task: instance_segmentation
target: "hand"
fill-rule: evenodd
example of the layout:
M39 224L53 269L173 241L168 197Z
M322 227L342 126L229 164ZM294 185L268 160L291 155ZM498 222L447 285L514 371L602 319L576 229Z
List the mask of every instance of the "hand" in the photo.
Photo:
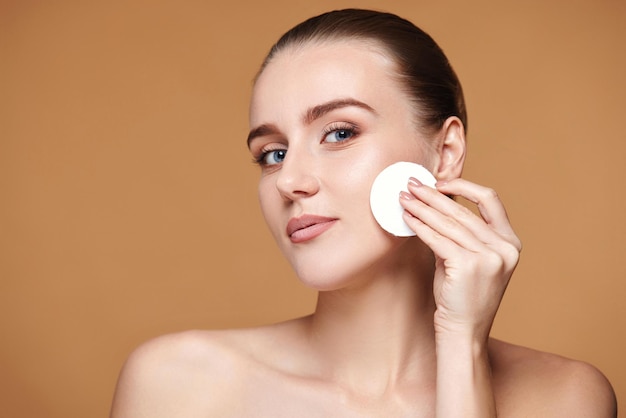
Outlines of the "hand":
M446 183L437 183L437 190L423 186L414 178L409 183L409 193L401 192L400 201L405 210L404 219L422 241L431 248L435 256L436 266L433 289L436 306L435 321L436 335L460 334L486 342L499 305L519 257L521 242L512 229L503 205L494 191L462 179L455 179ZM462 196L477 205L480 217L447 196Z

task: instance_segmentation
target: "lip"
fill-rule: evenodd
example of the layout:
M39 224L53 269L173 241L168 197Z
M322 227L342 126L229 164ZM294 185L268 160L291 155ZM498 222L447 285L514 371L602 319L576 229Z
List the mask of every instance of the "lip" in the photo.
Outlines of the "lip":
M304 215L299 217L293 218L289 221L286 228L286 232L292 242L297 243L305 242L313 239L320 235L333 226L337 219L338 218L333 218L315 215Z

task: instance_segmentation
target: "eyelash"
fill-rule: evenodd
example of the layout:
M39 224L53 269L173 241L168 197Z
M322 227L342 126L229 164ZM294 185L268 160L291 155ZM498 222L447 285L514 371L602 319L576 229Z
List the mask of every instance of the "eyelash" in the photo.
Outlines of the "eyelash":
M350 141L359 135L360 131L358 130L357 126L351 123L345 122L335 122L324 128L322 135L322 140L324 140L329 134L340 131L346 131L351 134L350 138L345 139L347 140L336 142L341 144Z
M345 131L351 133L350 137L343 141L334 142L331 144L341 144L349 142L358 136L360 132L357 126L351 123L345 122L333 122L322 130L322 143L328 135L340 131ZM284 150L286 151L286 148L278 145L270 145L263 148L259 153L259 155L253 158L253 163L263 166L269 166L265 161L268 155L273 152Z
M263 147L259 153L258 156L253 157L253 163L257 164L261 166L264 166L268 165L265 161L268 155L273 152L284 150L286 151L286 148L282 146L277 145L273 144L275 145L268 145L267 147Z

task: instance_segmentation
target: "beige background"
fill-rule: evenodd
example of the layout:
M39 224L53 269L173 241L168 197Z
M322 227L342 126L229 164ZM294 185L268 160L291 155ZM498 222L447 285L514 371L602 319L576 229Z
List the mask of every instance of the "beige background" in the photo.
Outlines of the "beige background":
M55 1L0 0L0 415L8 417L106 417L119 368L132 347L159 334L191 328L216 328L257 325L307 313L312 309L314 294L298 283L274 247L260 216L255 193L257 172L246 151L247 105L252 77L269 46L284 30L304 18L331 8L357 6L389 10L408 17L433 35L449 55L465 87L470 115L470 154L465 177L497 188L525 245L521 264L503 304L493 335L514 342L589 361L605 371L623 402L626 398L626 302L626 210L625 185L626 7L622 0L488 2L484 1L316 1L220 2L208 0Z

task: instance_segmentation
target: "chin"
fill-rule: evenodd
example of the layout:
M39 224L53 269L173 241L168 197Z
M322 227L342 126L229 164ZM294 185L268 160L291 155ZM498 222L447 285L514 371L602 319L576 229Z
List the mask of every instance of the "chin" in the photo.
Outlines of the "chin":
M415 260L416 252L424 251L415 245L418 240L414 237L396 237L386 232L376 224L373 218L350 224L341 223L309 242L302 244L293 244L287 238L275 236L277 244L302 284L318 291L330 291L361 286L379 277L393 275L400 265L404 265L409 258Z
M386 236L382 242L374 238L369 241L369 245L348 245L342 248L348 248L352 250L334 250L325 251L323 256L315 256L311 253L298 255L290 258L290 262L298 278L305 286L320 291L331 291L361 285L370 280L389 272L399 262L398 257L400 253L399 249L408 239Z

